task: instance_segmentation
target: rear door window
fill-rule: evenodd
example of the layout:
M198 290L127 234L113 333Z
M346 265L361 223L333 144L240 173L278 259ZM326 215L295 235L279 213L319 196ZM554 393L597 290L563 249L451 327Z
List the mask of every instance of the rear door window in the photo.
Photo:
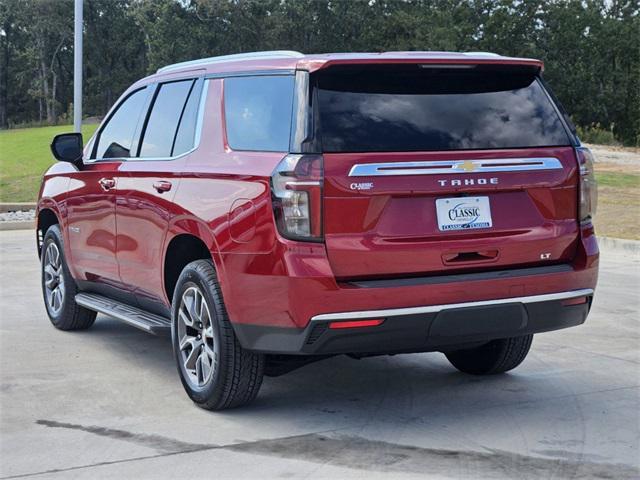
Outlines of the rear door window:
M161 84L157 93L145 128L139 156L143 158L164 158L171 157L180 122L183 115L188 98L195 80L187 80ZM191 110L190 115L195 113Z
M194 147L197 121L200 99L203 86L203 82L196 82L192 88L185 106L182 115L174 143L172 152L172 156L180 155L190 150Z
M315 82L319 107L321 138L324 152L415 151L515 148L570 145L570 139L556 109L534 73L518 69L506 70L473 67L447 68L418 65L387 67L335 67L316 74Z
M288 151L290 135L293 100L294 76L256 76L249 77L225 78L224 83L224 97L227 140L230 147L235 150L266 151L272 151L283 152Z

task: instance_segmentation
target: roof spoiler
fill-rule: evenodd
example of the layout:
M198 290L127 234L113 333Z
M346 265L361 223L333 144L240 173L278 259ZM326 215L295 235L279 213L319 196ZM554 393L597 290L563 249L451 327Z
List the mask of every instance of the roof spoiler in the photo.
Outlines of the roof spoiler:
M537 73L543 71L545 63L536 59L502 57L498 55L485 52L472 52L454 57L444 57L440 58L431 56L420 58L419 52L410 56L393 56L393 52L386 52L380 56L363 58L357 56L351 57L347 55L339 58L321 59L310 59L302 58L298 63L298 68L312 72L330 67L339 65L390 64L415 64L440 66L489 65L520 66L529 67Z

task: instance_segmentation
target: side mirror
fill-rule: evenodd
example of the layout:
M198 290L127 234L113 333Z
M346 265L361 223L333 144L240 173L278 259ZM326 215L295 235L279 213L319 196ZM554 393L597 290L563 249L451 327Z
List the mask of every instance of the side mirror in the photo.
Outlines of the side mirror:
M51 150L55 158L59 161L69 162L76 165L82 160L83 150L83 138L81 133L67 133L65 134L60 134L55 136L51 144Z

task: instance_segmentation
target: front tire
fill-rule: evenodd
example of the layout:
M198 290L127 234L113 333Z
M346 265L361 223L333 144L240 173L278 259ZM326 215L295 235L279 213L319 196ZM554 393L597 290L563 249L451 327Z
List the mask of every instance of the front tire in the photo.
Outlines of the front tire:
M78 292L77 286L69 271L64 254L64 245L62 235L58 225L52 225L45 234L41 254L41 280L43 295L48 316L52 324L60 330L80 330L93 326L97 313L78 305L75 301L75 296Z
M210 260L198 260L186 265L179 278L174 292L172 306L172 340L174 352L181 381L189 397L200 407L210 410L221 410L246 405L255 399L262 383L264 371L264 356L244 350L237 339L227 315L214 266Z
M486 344L475 348L444 353L453 366L462 372L475 375L484 375L504 373L517 367L525 358L529 352L533 337L533 335L527 335L525 336L494 340Z

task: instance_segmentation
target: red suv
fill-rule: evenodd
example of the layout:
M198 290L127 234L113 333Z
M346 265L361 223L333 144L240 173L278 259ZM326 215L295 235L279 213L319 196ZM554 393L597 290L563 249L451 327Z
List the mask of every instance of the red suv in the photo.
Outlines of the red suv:
M48 314L54 326L65 331L90 327L98 311L153 333L170 331L180 378L190 398L205 409L222 409L246 404L256 397L264 375L279 375L311 361L342 353L354 357L430 351L441 351L459 371L479 375L505 372L517 366L526 357L534 334L583 324L589 311L597 279L598 249L592 223L596 195L591 153L581 145L568 118L543 81L541 61L478 53L406 52L306 55L293 52L265 52L204 59L168 66L128 88L85 147L79 134L57 135L51 147L58 162L44 175L37 212L38 246L42 261L42 286Z

